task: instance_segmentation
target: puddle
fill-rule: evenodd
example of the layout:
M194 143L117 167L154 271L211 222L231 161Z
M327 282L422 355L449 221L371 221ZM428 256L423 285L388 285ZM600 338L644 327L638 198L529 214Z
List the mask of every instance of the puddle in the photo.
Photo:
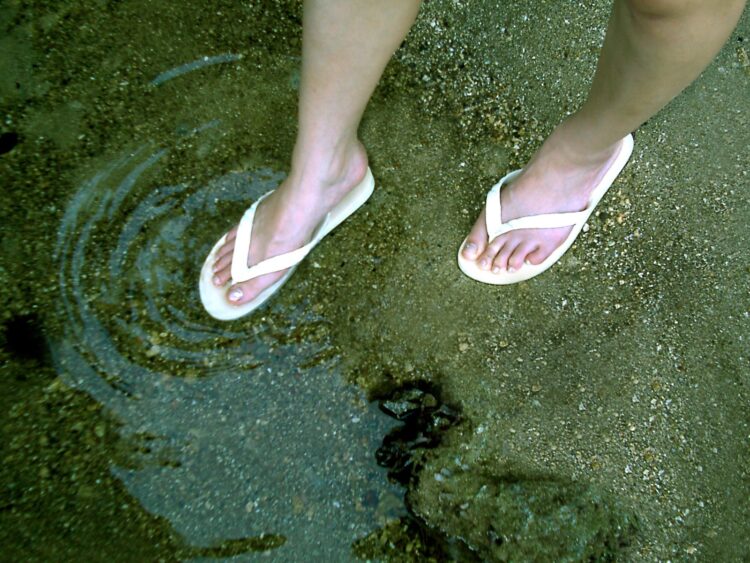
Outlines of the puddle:
M271 169L228 173L200 186L162 184L161 171L172 150L147 143L114 159L79 188L66 210L57 238L61 316L65 319L63 335L50 344L55 367L65 383L89 394L119 421L121 435L138 452L127 466L113 466L111 470L150 513L166 518L191 547L208 548L242 538L251 552L272 549L274 560L337 560L349 558L353 541L404 512L400 490L387 482L385 470L376 465L374 453L394 423L351 386L344 385L335 357L308 302L272 306L251 319L223 325L204 314L197 293L198 266L214 241L189 234L278 185L284 175ZM216 121L181 130L175 137L175 147L221 125ZM246 553L235 558L242 560L259 556Z

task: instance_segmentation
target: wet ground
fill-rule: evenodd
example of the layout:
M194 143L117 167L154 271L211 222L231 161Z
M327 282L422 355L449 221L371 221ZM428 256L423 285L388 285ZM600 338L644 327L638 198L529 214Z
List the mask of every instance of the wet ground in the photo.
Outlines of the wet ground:
M123 2L6 2L1 8L0 96L4 122L0 142L2 252L0 256L3 396L0 535L7 557L17 560L176 559L271 560L440 557L522 560L580 559L741 561L750 557L750 402L750 294L748 164L750 97L750 27L748 11L716 60L689 89L637 131L634 157L571 252L545 276L513 287L489 288L460 275L454 256L494 178L524 163L555 124L582 101L606 22L609 2L563 7L550 2L431 1L388 68L360 129L378 182L375 196L301 266L283 293L257 317L218 325L202 314L195 281L202 257L245 205L282 178L293 140L299 59L300 7L293 2L158 5L136 0ZM402 493L375 463L375 450L395 422L365 400L414 382L432 386L461 418L442 428L440 445L417 453L405 501L416 520L403 522Z

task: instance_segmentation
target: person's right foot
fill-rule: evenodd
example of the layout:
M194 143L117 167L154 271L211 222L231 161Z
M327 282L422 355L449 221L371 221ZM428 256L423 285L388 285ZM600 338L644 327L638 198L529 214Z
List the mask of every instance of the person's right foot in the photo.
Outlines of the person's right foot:
M355 142L348 148L339 152L340 157L308 159L308 163L300 170L293 170L284 182L259 204L255 214L250 245L247 254L247 265L251 266L271 257L295 250L309 242L315 230L329 211L339 203L348 192L362 181L366 174L368 165L366 152L360 142ZM229 286L227 290L227 301L234 305L240 305L250 301L284 275L285 269ZM217 259L213 267L214 273L213 281L215 286L222 287L231 281L231 266L237 230L235 226L228 234L226 241L217 254Z

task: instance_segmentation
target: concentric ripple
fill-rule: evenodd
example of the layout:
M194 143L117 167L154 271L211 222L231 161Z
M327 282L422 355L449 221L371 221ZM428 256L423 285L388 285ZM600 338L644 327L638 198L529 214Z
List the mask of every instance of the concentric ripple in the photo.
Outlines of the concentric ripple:
M192 546L209 548L237 538L253 538L248 544L274 550L275 560L337 560L349 557L350 543L369 532L384 517L383 506L393 506L394 494L372 456L391 423L341 380L327 343L306 336L318 322L299 299L296 305L275 305L269 320L246 320L233 324L217 323L204 312L198 298L197 281L200 267L212 244L228 226L226 216L238 217L251 201L277 185L284 175L270 169L229 173L200 186L165 182L164 164L172 149L145 144L120 156L82 184L68 206L58 233L56 256L59 263L60 309L65 321L65 334L51 346L60 377L104 404L121 422L124 439L149 443L130 468L111 468L148 511L166 517ZM210 122L184 134L196 136L220 123ZM255 539L273 537L272 544Z
M167 153L165 149L149 152L145 146L114 162L81 187L66 212L58 234L57 255L60 262L59 278L63 304L69 328L79 342L85 342L107 378L118 387L129 389L132 384L134 361L148 359L150 365L159 360L167 362L181 374L204 375L230 367L235 369L254 365L268 353L247 337L244 331L227 330L203 313L197 298L197 272L205 243L198 248L195 241L214 224L224 225L216 205L246 204L254 198L277 185L284 176L269 170L228 174L198 189L188 190L186 185L155 185L147 180Z

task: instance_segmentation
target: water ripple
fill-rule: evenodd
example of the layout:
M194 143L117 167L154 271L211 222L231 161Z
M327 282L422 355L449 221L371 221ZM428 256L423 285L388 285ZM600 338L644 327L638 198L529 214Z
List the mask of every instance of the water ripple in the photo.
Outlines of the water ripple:
M60 377L106 406L121 421L123 440L149 442L134 467L111 468L147 510L165 517L194 546L210 547L235 538L249 538L247 545L261 545L251 540L270 533L281 539L273 544L275 560L347 560L351 542L370 531L376 523L376 506L363 507L361 498L393 494L372 456L391 423L341 380L327 343L307 336L319 322L302 302L275 306L270 313L232 324L219 324L205 314L198 299L197 280L202 260L225 225L222 217L230 211L234 217L255 198L279 184L284 174L268 169L229 173L198 186L169 182L161 166L171 149L145 144L116 158L82 185L70 201L57 234L56 256L59 263L60 308L66 331L51 347ZM219 125L216 121L191 129L192 136ZM260 555L244 554L232 560L250 560Z
M223 63L240 61L243 58L241 54L226 53L221 55L211 56L206 56L191 62L184 64L161 73L149 83L153 86L158 86L172 79L187 73L209 66Z

